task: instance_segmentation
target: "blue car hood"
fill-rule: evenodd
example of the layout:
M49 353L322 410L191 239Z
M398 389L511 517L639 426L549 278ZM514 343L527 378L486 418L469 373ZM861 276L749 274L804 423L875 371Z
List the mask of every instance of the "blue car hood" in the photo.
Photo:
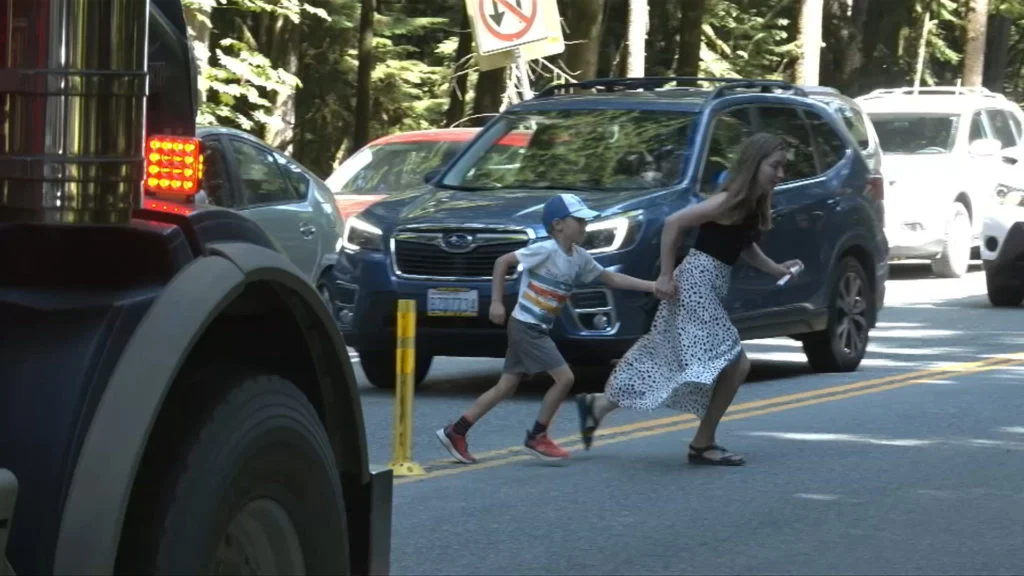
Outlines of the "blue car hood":
M393 195L370 206L364 213L369 221L389 229L400 225L423 224L456 225L469 223L478 224L493 224L541 227L541 215L544 203L559 192L558 190L533 190L511 189L476 191L451 190L428 186ZM580 191L565 191L581 197L588 207L606 216L634 208L637 202L666 192L662 190L642 189L586 192Z

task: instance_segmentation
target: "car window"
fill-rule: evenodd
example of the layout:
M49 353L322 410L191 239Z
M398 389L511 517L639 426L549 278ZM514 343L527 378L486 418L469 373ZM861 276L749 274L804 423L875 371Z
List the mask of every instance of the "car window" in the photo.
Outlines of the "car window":
M955 144L959 121L959 115L937 114L875 113L870 116L884 153L899 154L929 154L950 152Z
M597 109L516 110L502 114L447 172L439 185L481 190L512 189L533 189L611 191L654 189L671 185L681 180L690 133L695 117L693 113L673 110ZM513 155L501 142L513 142L522 152Z
M846 156L847 148L844 140L832 127L824 117L811 110L802 110L815 139L820 156L820 164L822 172L826 172L839 163Z
M1015 111L1006 111L1007 116L1013 129L1015 135L1018 141L1024 138L1024 128L1021 123L1020 119Z
M334 194L364 194L369 195L402 191L422 185L425 175L433 169L445 166L461 149L464 143L459 141L416 141L381 144L364 148L343 162L327 180L328 186Z
M1010 122L1009 114L1005 110L997 109L989 109L985 111L989 124L992 129L994 138L1000 140L1003 149L1018 145L1018 139L1013 127Z
M202 141L201 146L203 157L203 171L201 187L195 198L196 203L208 204L232 209L235 205L230 196L223 148L218 140L213 137Z
M801 180L813 177L819 173L815 160L815 156L811 141L811 135L807 124L795 108L783 106L759 106L758 112L765 131L779 135L789 144L789 157L785 170L785 182Z
M286 179L292 187L298 199L305 200L308 196L310 185L310 180L306 173L294 162L282 155L275 152L274 157L277 161Z
M823 99L822 102L829 106L850 132L860 149L865 152L869 150L871 146L871 142L868 130L863 116L863 112L850 106L844 101L832 99Z
M982 111L976 111L972 117L969 135L969 144L987 137L987 132L984 125Z
M288 202L295 202L300 199L294 189L290 186L272 153L261 148L235 138L229 138L230 150L235 160L244 187L246 191L246 204L251 205Z
M704 195L709 195L715 192L724 181L725 172L730 166L744 140L753 134L753 125L750 107L729 110L715 118L712 127L711 134L708 140L708 150L701 173L701 181L700 192Z

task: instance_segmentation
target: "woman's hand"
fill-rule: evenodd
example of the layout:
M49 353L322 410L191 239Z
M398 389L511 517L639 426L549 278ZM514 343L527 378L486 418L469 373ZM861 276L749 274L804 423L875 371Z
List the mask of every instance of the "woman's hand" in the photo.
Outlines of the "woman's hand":
M796 270L802 270L804 264L798 259L792 259L781 264L775 274L776 278L780 279L788 274L793 274L795 277L799 272Z
M665 300L674 298L676 294L676 285L671 275L661 274L655 283L655 287L654 294L660 299Z

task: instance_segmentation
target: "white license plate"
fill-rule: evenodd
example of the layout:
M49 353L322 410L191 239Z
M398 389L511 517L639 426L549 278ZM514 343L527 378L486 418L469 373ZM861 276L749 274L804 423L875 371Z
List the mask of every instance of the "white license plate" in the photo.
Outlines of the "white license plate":
M437 288L428 290L427 315L432 316L461 317L476 317L478 313L478 291L461 288Z

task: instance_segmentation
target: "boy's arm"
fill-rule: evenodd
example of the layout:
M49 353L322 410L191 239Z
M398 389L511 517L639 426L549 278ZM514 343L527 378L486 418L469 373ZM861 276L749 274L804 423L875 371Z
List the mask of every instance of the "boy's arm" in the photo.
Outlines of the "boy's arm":
M515 252L511 252L503 255L496 260L494 266L492 274L492 290L491 297L492 305L496 302L503 305L503 299L505 279L509 267L516 266L521 262Z
M611 287L619 289L634 290L644 292L654 293L655 282L644 280L620 273L604 270L599 277L600 281Z

